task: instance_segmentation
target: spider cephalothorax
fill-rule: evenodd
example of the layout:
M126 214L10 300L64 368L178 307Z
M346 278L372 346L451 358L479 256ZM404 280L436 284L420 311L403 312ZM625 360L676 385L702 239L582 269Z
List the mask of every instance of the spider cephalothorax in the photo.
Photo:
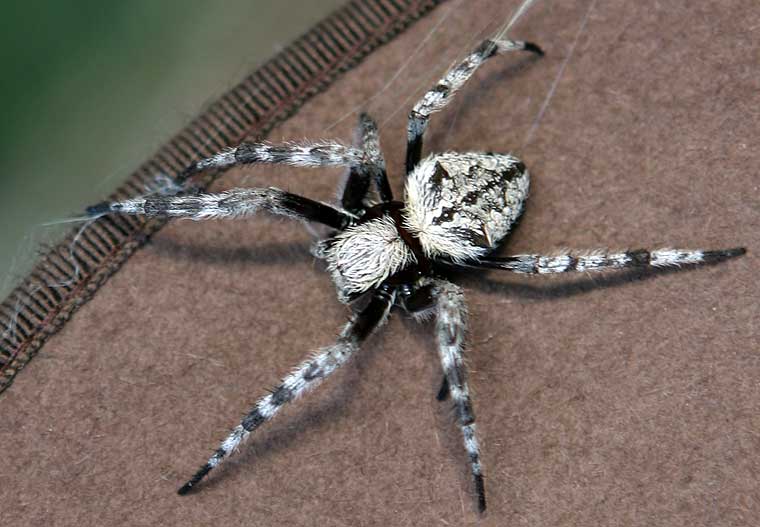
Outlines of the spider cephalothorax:
M488 153L443 153L421 158L423 136L431 113L441 110L486 59L505 51L522 50L543 54L534 43L488 39L451 70L415 104L409 116L404 201L394 201L374 121L366 115L359 117L358 142L353 148L332 142L275 146L263 143L244 143L191 165L177 179L181 183L198 171L256 163L282 163L300 166L345 166L351 169L338 207L322 203L274 188L235 189L216 194L184 194L173 196L152 196L98 205L87 210L92 217L112 213L203 219L250 216L260 210L327 225L333 230L326 239L318 243L314 255L325 259L341 300L368 299L346 325L334 345L323 348L294 369L275 389L260 399L202 467L178 492L184 495L238 447L249 434L273 417L282 406L324 379L352 355L369 334L385 322L392 307L397 305L420 320L435 315L437 344L444 376L438 399L451 396L464 441L481 511L486 507L484 484L473 410L465 374L463 352L466 323L466 307L461 289L444 278L440 266L459 268L496 268L519 273L540 274L650 266L674 266L716 261L744 253L743 248L714 251L661 249L611 252L605 250L565 253L546 256L532 254L490 258L488 254L500 244L521 212L529 189L529 175L523 163L511 155Z

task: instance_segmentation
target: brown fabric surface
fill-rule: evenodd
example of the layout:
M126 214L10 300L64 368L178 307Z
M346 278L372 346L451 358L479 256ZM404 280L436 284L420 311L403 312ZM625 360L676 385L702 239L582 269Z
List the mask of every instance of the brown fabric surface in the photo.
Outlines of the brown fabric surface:
M469 364L486 474L489 512L478 518L459 436L448 407L433 400L441 376L429 326L417 326L397 314L352 362L306 398L291 405L190 496L175 493L254 400L314 348L330 343L347 316L322 268L308 253L311 236L300 225L264 216L245 222L173 222L152 237L45 346L0 400L0 500L4 525L315 525L653 525L756 525L760 519L760 358L758 347L758 192L756 32L760 15L752 2L638 3L618 1L596 3L530 144L521 146L569 50L589 4L539 3L511 34L541 43L549 55L539 62L518 55L491 60L445 112L433 118L426 150L512 150L527 162L534 180L524 220L500 253L547 252L560 247L748 247L749 255L720 265L680 272L611 274L528 279L495 272L462 276L471 312ZM400 194L405 140L405 113L451 62L499 27L515 6L511 1L449 2L372 55L272 132L270 140L351 136L356 110L369 108L382 124L381 136L395 193ZM271 184L318 199L333 200L340 171L260 167L227 173L212 189ZM382 89L414 52L415 57L389 89Z
M147 189L165 188L167 178L178 176L190 163L238 143L247 136L263 138L280 122L290 116L308 99L325 88L338 76L354 66L370 52L393 37L443 0L368 0L350 2L317 25L251 74L211 105L135 171L109 198L115 201L144 194ZM167 223L164 219L107 215L77 227L62 242L48 250L29 274L0 305L0 394L4 391L50 336L59 330L76 310L89 300L94 293L153 234ZM193 179L196 188L203 189L220 175L212 172Z

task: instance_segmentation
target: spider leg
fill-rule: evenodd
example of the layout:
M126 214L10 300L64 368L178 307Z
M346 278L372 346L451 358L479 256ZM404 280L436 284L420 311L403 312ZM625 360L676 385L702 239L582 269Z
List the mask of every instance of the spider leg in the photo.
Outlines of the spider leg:
M436 305L436 299L434 296L435 284L428 283L420 287L414 289L400 290L400 302L404 309L411 314L418 320L423 320L427 319L428 315L435 311ZM444 373L441 385L435 399L439 401L445 401L449 395L449 388L448 379Z
M526 50L543 56L543 51L535 44L529 42L505 40L485 40L471 53L462 61L447 72L442 79L415 104L408 118L406 163L406 174L410 173L419 162L421 158L422 144L422 138L427 126L430 115L442 109L450 102L451 98L486 60L498 53L503 53L516 50Z
M116 202L106 202L88 208L86 212L89 216L94 217L109 213L165 217L189 218L195 220L222 218L236 218L253 215L260 209L276 214L321 223L340 230L346 228L355 217L329 205L311 200L276 188L233 189L216 194L206 194L171 196L152 196L132 199Z
M379 143L377 124L369 115L362 113L359 117L359 121L357 129L357 147L362 150L371 162L366 164L352 166L342 194L341 204L344 209L355 214L360 215L365 209L365 200L370 189L370 184L374 182L380 198L385 203L393 200L392 192L387 178L386 165Z
M439 352L449 392L452 398L459 425L462 431L465 449L468 455L471 470L477 494L479 511L483 512L486 508L485 490L475 425L475 418L466 380L466 372L463 359L463 348L466 329L466 305L460 288L446 281L438 280L433 294L436 299L436 329Z
M369 303L362 311L355 315L344 328L335 344L325 348L298 366L269 394L260 399L233 430L209 459L177 492L184 496L214 468L233 453L239 446L253 431L273 417L284 404L295 399L318 384L343 364L359 349L359 345L377 328L386 320L394 299L395 293L384 290L377 290Z
M375 163L363 151L334 142L320 142L299 144L295 143L288 143L280 145L275 145L267 143L258 143L244 142L235 147L227 149L207 158L195 162L186 168L176 179L181 183L197 172L213 169L228 169L235 166L259 163L274 164L285 164L295 166L311 167L328 166L345 166L352 167Z
M610 269L674 267L717 262L745 254L745 248L736 248L721 250L689 250L665 248L651 251L641 249L628 251L612 252L602 249L590 251L547 255L527 254L503 257L485 257L476 262L468 262L453 264L457 267L500 269L523 274L547 274L573 272L602 271Z

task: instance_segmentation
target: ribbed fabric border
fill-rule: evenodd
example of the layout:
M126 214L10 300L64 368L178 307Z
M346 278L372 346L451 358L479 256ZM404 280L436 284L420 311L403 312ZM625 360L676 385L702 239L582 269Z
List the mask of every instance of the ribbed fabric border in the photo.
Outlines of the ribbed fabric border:
M363 58L444 0L357 0L335 12L224 95L148 160L112 195L111 199L124 199L142 194L157 174L176 175L193 161L240 142L246 136L264 137L274 126L294 113L308 99L326 88L341 74L355 66ZM165 220L146 220L136 217L105 216L86 227L74 230L60 243L44 254L34 269L0 306L0 394L11 384L15 376L32 358L49 337L63 327L66 322L147 239L166 224ZM217 176L210 174L199 182L204 187Z

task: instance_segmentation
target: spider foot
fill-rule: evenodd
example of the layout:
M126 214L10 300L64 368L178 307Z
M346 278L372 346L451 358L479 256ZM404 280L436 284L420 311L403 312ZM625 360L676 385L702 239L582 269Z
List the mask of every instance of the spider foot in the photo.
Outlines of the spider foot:
M477 495L478 503L478 509L479 513L484 513L486 509L486 503L484 483L483 475L479 474L475 476L475 483Z
M539 56L543 56L546 54L545 53L541 47L534 43L525 41L527 42L524 42L524 50L527 51L534 53Z
M182 496L188 494L194 487L196 485L204 478L213 467L207 463L197 472L193 475L191 479L180 488L178 489L177 493Z
M86 215L89 217L97 217L107 213L111 211L111 202L102 202L95 205L87 207L85 210Z
M703 251L703 261L706 263L719 262L746 254L746 248L742 247L734 248L722 250Z

